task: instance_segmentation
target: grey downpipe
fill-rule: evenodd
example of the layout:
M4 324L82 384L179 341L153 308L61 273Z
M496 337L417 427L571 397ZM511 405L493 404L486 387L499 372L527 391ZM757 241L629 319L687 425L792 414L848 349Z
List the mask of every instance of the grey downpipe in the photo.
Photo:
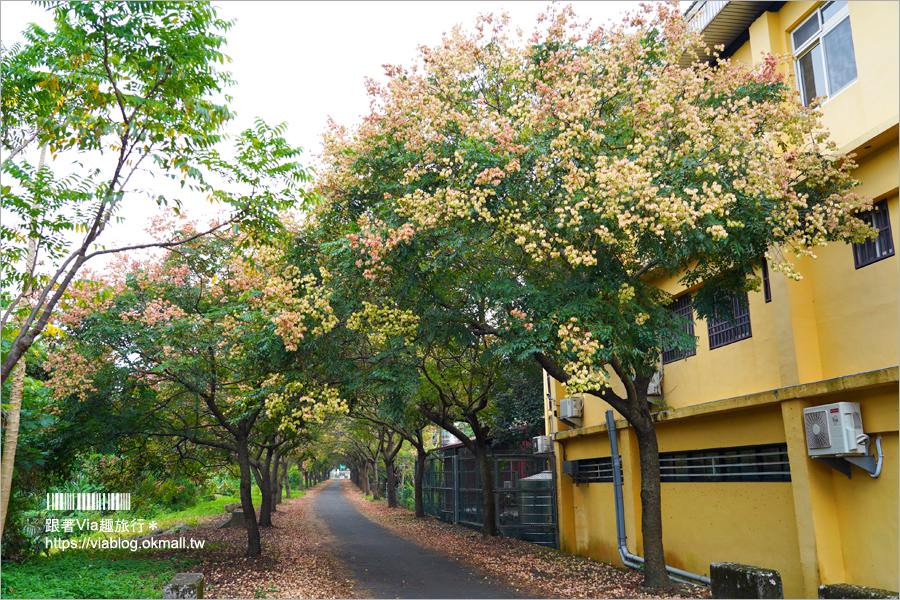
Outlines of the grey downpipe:
M612 410L607 410L606 415L606 420L611 449L614 491L618 551L623 562L627 567L638 568L645 563L644 558L630 553L627 548L625 528L624 507L622 488L621 460L619 455L616 430ZM709 577L692 573L666 565L666 571L670 574L671 578L682 582L694 584L698 583L707 586L712 585Z

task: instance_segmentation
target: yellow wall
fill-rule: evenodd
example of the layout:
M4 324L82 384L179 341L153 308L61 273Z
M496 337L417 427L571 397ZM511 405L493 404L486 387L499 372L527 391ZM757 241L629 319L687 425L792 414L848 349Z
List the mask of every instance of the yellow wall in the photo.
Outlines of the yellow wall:
M824 125L832 132L832 138L843 151L852 151L864 141L898 121L900 71L897 67L897 49L900 44L900 32L896 25L900 19L900 2L854 1L848 3L858 77L857 81L823 103ZM787 3L776 13L764 13L750 28L750 40L734 53L732 60L757 63L768 52L792 52L790 32L804 20L822 2L792 1Z
M781 573L786 597L815 597L821 583L849 583L900 590L900 527L897 508L900 504L897 365L900 358L900 218L898 137L900 14L897 2L851 2L849 11L859 80L823 104L824 121L841 150L858 154L857 192L875 200L887 199L896 255L855 270L851 246L841 242L816 249L817 257L796 262L803 279L798 283L770 270L772 301L765 304L762 291L749 294L752 337L711 351L705 322L695 319L697 355L664 366L664 399L670 409L659 414L656 428L661 452L783 443L787 445L791 471L791 483L662 483L664 541L667 563L697 573L707 573L709 562L733 561L774 568ZM851 478L808 456L802 409L839 401L860 402L864 429L873 439L881 433L885 462L877 480L854 465ZM569 476L560 475L558 492L561 545L567 551L618 564L612 484L573 484ZM790 52L790 31L822 3L796 1L785 3L777 13L765 13L749 28L749 39L732 57L734 61L757 62L768 52ZM555 446L558 473L564 460L610 456L603 401L586 396L583 424L576 430L548 417L548 430L562 431ZM619 422L618 436L624 474L625 523L629 550L641 556L639 462L634 432ZM674 277L655 284L675 296L685 291ZM554 385L557 400L565 395L564 386Z
M897 567L900 557L897 534L898 528L898 470L895 465L898 454L898 437L896 432L883 435L882 444L887 463L878 479L872 478L860 470L856 470L850 479L835 471L831 473L835 502L841 509L837 511L843 554L845 581L862 581L871 586L897 591ZM842 583L835 581L823 581L823 583Z
M777 394L761 394L724 402L681 417L678 412L656 424L660 452L670 452L787 443L792 482L683 482L662 484L664 546L668 565L707 575L710 562L731 561L776 569L781 574L786 597L816 597L817 587L823 583L852 583L898 590L898 544L898 430L897 369L847 379L786 389ZM874 439L880 432L885 461L880 478L875 479L854 465L851 479L808 456L802 414L803 408L844 401L860 403L864 430ZM568 475L559 475L558 501L562 550L619 565L612 483L574 484ZM624 479L625 523L629 552L643 555L640 531L640 476L636 442L631 428L617 429ZM605 428L594 426L567 433L555 446L558 473L563 460L609 457L609 441Z
M779 355L777 350L775 322L770 305L765 303L761 292L748 294L752 337L729 345L710 350L706 321L695 318L695 334L698 338L696 356L663 365L665 404L674 408L678 408L722 398L743 395L758 391L780 387L781 382L778 365Z
M786 599L804 597L801 574L797 566L797 546L796 523L790 483L752 483L734 482L702 483L663 483L661 492L665 508L663 512L664 544L667 564L691 572L708 574L710 562L736 562L778 570L781 576Z

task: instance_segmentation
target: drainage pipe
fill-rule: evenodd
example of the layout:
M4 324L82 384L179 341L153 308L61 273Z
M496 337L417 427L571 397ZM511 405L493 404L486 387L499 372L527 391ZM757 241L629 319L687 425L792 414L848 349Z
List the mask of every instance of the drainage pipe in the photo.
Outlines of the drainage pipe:
M870 473L870 476L874 478L878 478L881 472L883 463L883 455L881 443L881 434L878 434L876 438L877 460L876 469L874 473Z
M621 460L619 455L616 430L612 410L607 410L606 415L606 420L611 449L616 520L617 540L618 551L623 562L627 567L638 568L645 563L644 558L630 553L627 548L625 528L624 509L622 486ZM670 578L687 583L711 586L711 581L709 577L692 573L666 565L666 571L670 574Z

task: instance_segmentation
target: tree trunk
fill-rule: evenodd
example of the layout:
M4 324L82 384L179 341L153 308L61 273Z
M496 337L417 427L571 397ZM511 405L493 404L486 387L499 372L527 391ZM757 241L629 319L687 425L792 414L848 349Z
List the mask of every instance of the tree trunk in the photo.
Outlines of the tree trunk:
M419 447L417 452L416 459L416 466L414 478L414 494L415 516L418 518L425 518L426 516L424 508L423 489L424 474L427 455L423 447Z
M370 490L369 487L369 463L365 459L362 463L362 469L360 475L360 480L361 484L360 488L363 496L367 496Z
M5 435L0 471L0 539L2 539L10 496L19 432L21 408L24 390L24 381L26 374L26 362L24 354L16 364L11 373L12 377ZM31 236L28 243L28 253L26 257L26 283L23 289L23 297L29 297L33 290L31 279L33 277L37 260L37 239ZM47 148L45 144L41 149L38 171L43 168L45 160ZM28 326L27 316L20 322L20 329Z
M12 373L12 380L9 407L2 456L2 470L0 472L0 505L0 539L2 539L8 507L14 470L14 464L17 447L21 408L24 388L24 381L26 373L26 362L24 358L16 364Z
M486 441L476 437L475 444L475 455L479 470L480 481L482 490L483 518L483 537L499 536L496 521L495 496L491 463L487 453Z
M658 444L655 429L649 412L632 422L638 442L641 477L641 504L642 536L645 565L644 587L666 587L671 585L665 567L665 560L663 548L661 506L661 497Z
M284 490L285 488L286 499L292 499L289 480L289 475L290 461L285 459L284 466L283 474Z
M386 496L389 508L397 508L396 484L395 461L397 455L402 448L404 441L403 437L397 436L392 432L387 432L382 449L382 456L385 464L386 484Z
M261 546L260 535L257 523L256 516L252 501L252 478L249 452L246 438L238 438L236 441L239 466L240 470L240 493L242 508L247 526L248 540L248 547L245 557L257 557L261 555Z
M282 490L281 480L279 476L279 473L282 463L280 455L276 451L274 458L272 472L272 485L273 497L272 510L277 512L277 505L282 502L281 498Z
M377 459L371 461L373 468L374 473L372 490L373 500L378 500L381 498L380 493L380 489L378 471L378 463Z
M385 470L386 474L386 498L389 507L396 508L398 504L397 502L396 487L396 480L393 456L389 459L386 458Z
M271 484L271 450L266 450L266 459L260 468L254 467L253 471L257 484L260 489L261 495L259 522L259 527L272 527L272 522L271 515L273 503Z

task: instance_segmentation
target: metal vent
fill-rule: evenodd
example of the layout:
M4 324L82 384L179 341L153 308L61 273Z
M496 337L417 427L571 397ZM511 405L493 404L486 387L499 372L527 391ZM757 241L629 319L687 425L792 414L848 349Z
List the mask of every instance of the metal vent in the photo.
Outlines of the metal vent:
M814 449L827 448L831 446L830 434L829 433L826 411L817 411L805 414L804 416L808 449Z
M853 413L852 411L853 419L853 425L855 429L863 429L862 423L861 421L861 417L859 413L854 411Z

